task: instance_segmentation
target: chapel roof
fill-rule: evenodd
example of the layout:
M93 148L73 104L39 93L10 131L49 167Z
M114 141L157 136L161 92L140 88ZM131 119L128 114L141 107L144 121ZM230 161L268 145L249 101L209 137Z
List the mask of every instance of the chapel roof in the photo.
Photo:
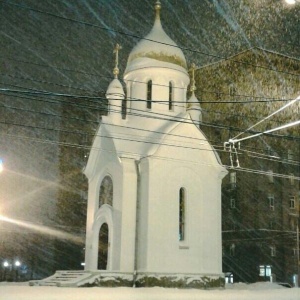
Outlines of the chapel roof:
M160 1L157 1L155 6L156 14L154 25L149 34L144 38L134 47L129 56L125 73L136 69L155 66L156 68L158 62L163 62L171 64L186 69L187 65L185 57L182 51L178 46L166 33L163 28L161 24L160 15L161 5Z

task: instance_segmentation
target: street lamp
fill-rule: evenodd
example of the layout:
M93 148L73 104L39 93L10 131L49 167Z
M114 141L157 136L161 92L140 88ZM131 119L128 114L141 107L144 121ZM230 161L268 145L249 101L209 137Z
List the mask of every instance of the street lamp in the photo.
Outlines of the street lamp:
M16 267L20 267L21 265L21 263L18 259L16 262L15 260L15 265Z
M3 265L5 269L6 268L10 266L9 265L8 261L4 261Z
M19 267L21 266L21 262L18 260L16 260L14 264L15 266L15 281L18 281L19 279Z
M3 262L4 271L2 279L3 280L5 281L6 280L8 268L11 266L9 262L7 260Z

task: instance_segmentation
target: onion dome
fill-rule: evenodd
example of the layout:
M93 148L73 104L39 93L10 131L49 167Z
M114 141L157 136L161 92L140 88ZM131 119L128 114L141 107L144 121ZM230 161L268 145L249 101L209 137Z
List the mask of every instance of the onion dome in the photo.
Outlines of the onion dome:
M123 87L119 79L118 80L119 71L118 64L119 56L118 58L119 51L121 48L122 47L118 44L117 44L114 50L115 56L116 54L115 63L115 67L113 71L114 77L114 78L110 84L109 85L106 94L107 99L111 99L115 97L116 96L122 98L124 98L125 94Z
M118 65L119 59L118 55L121 48L122 47L118 44L117 44L114 50L115 56L115 66L113 70L114 78L110 84L109 85L106 93L106 97L108 100L108 114L112 116L110 117L114 119L118 116L122 115L122 101L123 101L125 97L125 93L122 85L119 79L118 80L119 70Z
M192 93L191 97L188 99L187 104L187 110L193 122L197 124L198 126L199 122L202 122L202 110L199 101L195 95L196 86L195 83L195 71L196 67L195 64L192 64L192 69L191 67L192 75L191 86L190 90Z
M160 1L157 1L155 6L156 14L155 22L153 27L149 34L136 45L131 52L129 56L125 73L138 69L149 67L158 67L162 66L162 63L165 63L167 67L178 69L183 71L187 69L187 65L185 57L181 49L177 45L165 32L161 24L160 17L161 4Z

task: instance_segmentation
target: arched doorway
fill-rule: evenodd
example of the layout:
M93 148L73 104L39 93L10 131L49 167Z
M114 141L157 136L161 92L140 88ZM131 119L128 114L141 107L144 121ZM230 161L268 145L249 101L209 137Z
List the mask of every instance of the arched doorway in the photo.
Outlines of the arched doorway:
M98 255L98 269L101 270L105 270L107 269L108 257L109 236L109 229L107 223L104 223L101 227L99 233Z

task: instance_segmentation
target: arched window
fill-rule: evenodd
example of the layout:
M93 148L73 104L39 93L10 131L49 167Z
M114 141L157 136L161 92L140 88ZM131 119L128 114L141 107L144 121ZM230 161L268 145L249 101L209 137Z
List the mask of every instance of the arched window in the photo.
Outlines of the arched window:
M109 230L108 225L109 224L105 223L101 226L99 233L98 253L98 269L101 270L107 270L108 255L109 239Z
M174 89L173 91L173 86L172 82L169 82L169 110L173 110L173 95Z
M186 198L185 194L185 190L184 188L180 188L179 193L179 241L181 241L185 240L185 221L186 203L185 198Z
M113 202L113 184L112 180L110 176L106 176L102 181L100 188L99 195L99 207L104 204L108 204L112 206Z
M152 105L152 80L149 80L147 84L147 97L146 104L148 109L151 109Z

